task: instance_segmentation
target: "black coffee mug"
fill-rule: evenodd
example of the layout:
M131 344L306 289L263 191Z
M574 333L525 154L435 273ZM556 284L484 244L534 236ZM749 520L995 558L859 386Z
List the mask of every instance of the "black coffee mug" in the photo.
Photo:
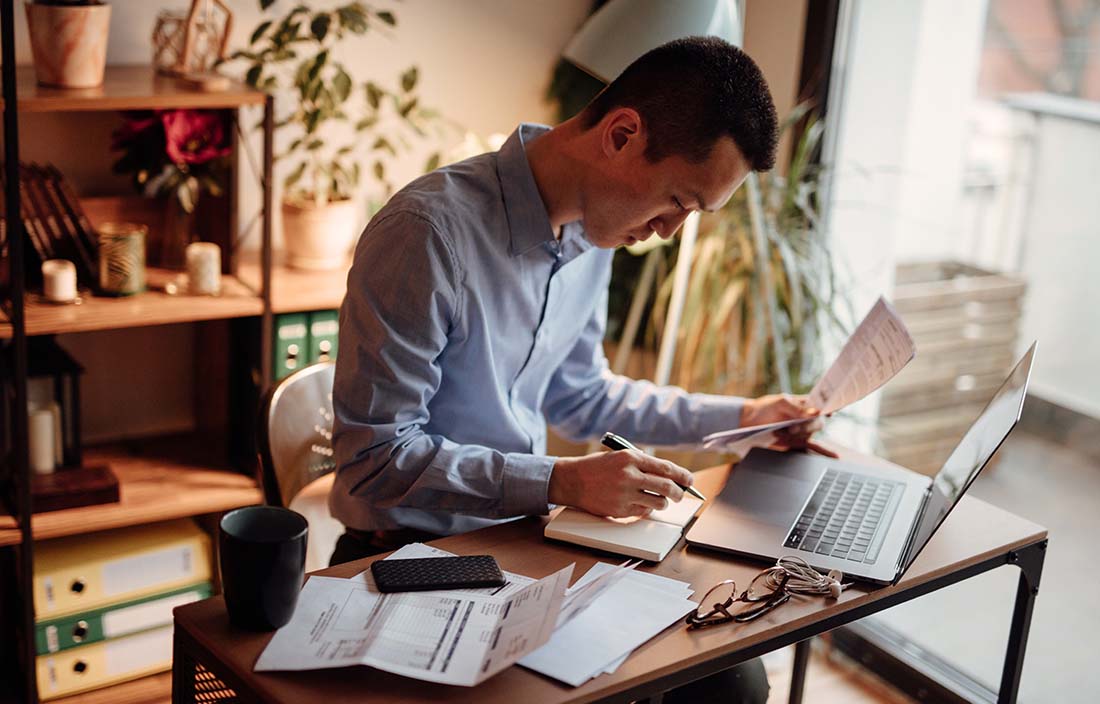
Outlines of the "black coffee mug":
M219 534L220 564L223 592L230 620L235 625L245 629L265 631L279 628L291 620L303 582L308 528L307 520L298 513L285 508L269 506L251 506L230 511L221 518Z

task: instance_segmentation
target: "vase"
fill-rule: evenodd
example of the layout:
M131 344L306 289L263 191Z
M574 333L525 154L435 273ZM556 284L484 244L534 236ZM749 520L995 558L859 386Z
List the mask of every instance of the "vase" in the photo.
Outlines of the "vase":
M307 201L294 201L284 200L282 205L283 237L287 265L294 268L314 270L329 270L342 268L347 265L351 248L358 233L357 224L358 204L350 199L329 202L319 206Z
M25 6L34 65L39 84L69 88L93 88L103 84L111 6L106 4L79 6L57 6L27 2Z
M195 213L185 211L174 196L170 196L166 201L165 205L166 209L156 263L163 268L178 270L184 269L186 264L186 248L194 239Z

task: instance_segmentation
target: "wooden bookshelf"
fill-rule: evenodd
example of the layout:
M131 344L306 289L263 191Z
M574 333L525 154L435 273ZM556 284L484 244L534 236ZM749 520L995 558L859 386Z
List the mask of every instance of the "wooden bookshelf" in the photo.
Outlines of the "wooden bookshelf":
M272 312L276 314L320 310L339 309L345 295L348 271L348 267L327 271L312 271L295 269L276 263L272 268L271 291ZM261 282L261 267L254 258L242 260L238 267L238 277L250 287L259 290Z
M263 503L263 492L254 479L233 471L225 459L224 442L217 438L183 435L112 444L107 446L86 448L84 455L84 465L108 464L116 474L120 488L120 502L33 514L32 533L35 540L47 539L224 511L243 506ZM19 529L13 516L0 516L0 547L20 543Z
M33 66L20 66L16 69L18 111L27 113L114 110L195 109L211 109L232 108L248 105L264 105L265 95L242 83L232 81L228 90L207 92L176 78L158 75L151 65L115 65L106 67L104 83L99 87L80 89L59 88L37 85Z
M164 672L95 690L52 700L52 704L169 704L171 697L171 672Z
M25 307L26 332L28 336L126 328L262 315L263 302L254 290L230 274L222 276L222 293L218 296L190 296L185 293L185 278L180 278L180 272L148 267L146 274L148 288L146 292L124 297L83 295L81 305L55 305L28 295ZM13 326L4 317L0 322L0 339L11 338ZM171 295L163 291L166 285L177 280L184 292Z

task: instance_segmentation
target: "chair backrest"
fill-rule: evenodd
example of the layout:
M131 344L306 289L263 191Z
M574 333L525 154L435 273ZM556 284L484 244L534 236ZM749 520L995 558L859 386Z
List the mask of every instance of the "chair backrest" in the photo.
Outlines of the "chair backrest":
M260 411L258 441L265 497L268 504L287 506L304 487L335 469L331 440L333 417L332 394L334 374L334 362L326 361L303 368L278 382L266 395Z

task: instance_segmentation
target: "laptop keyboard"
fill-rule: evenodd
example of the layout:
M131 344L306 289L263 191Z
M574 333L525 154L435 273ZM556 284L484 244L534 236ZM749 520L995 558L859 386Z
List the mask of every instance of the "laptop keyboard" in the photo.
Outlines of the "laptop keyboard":
M784 542L784 547L869 564L875 563L903 491L903 483L838 470L828 469Z

